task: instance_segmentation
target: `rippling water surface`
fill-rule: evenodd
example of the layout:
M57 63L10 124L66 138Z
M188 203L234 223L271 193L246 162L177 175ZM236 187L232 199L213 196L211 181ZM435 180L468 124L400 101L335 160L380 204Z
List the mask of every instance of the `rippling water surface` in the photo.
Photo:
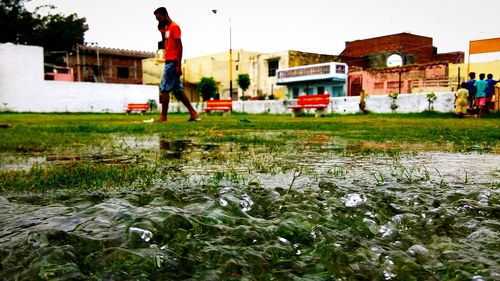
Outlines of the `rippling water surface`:
M297 150L275 151L255 145L202 144L181 140L170 141L158 139L138 141L125 139L137 154L145 155L142 161L161 160L169 171L168 176L159 178L146 190L125 189L111 192L84 192L77 196L61 191L48 194L20 194L0 196L0 279L11 280L500 280L500 232L499 209L500 156L493 154L465 154L428 151L392 156L385 155L337 153L336 145L329 144ZM20 159L17 166L4 159L2 169L29 169L30 165L63 165L68 161L103 161L114 164L130 160L132 156L110 154L105 157L84 157L36 156Z

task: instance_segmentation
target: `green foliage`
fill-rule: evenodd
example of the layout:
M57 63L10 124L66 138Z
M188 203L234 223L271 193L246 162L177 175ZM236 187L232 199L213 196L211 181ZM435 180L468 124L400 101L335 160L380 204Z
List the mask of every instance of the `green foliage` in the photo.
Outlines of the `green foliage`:
M37 13L43 7L39 7L32 13L26 10L24 3L28 0L5 0L0 5L0 30L3 30L0 34L0 43L10 42L20 44L38 45L44 47L44 51L69 51L73 49L76 44L80 44L84 42L84 33L87 29L85 18L80 18L75 14L65 16L61 14L53 14L49 13L43 16ZM55 9L53 6L47 6L43 8Z
M427 100L429 104L428 106L428 110L432 110L433 108L433 104L437 98L436 94L433 92L429 92L431 93L428 93L426 97L427 97Z
M197 86L197 90L201 93L203 100L209 100L212 98L214 98L218 91L218 89L216 85L216 83L213 77L202 77L200 81Z
M148 108L149 112L153 112L157 110L158 106L157 101L153 99L149 99L147 102L148 104Z
M243 90L243 96L245 92L249 87L251 82L250 78L248 74L239 74L237 80L238 86Z
M390 109L394 112L396 111L399 106L398 104L397 106L397 99L399 94L396 92L393 93L388 95L388 97L391 101Z

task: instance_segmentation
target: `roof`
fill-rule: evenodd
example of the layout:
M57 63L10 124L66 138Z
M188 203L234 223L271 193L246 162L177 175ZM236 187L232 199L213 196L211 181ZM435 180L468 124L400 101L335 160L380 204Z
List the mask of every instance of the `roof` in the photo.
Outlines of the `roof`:
M122 49L116 48L112 48L93 46L79 45L79 49L80 51L84 51L97 52L98 49L100 54L104 54L120 56L135 57L145 58L154 57L155 53L154 52L150 52L131 50Z

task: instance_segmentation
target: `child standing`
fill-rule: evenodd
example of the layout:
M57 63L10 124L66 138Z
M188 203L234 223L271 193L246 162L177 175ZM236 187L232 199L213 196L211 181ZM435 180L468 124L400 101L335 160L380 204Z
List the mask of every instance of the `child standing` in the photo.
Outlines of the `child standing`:
M469 91L467 90L467 86L468 86L466 82L462 82L461 85L461 89L459 89L455 95L455 102L454 100L455 106L455 112L458 117L461 118L467 113Z

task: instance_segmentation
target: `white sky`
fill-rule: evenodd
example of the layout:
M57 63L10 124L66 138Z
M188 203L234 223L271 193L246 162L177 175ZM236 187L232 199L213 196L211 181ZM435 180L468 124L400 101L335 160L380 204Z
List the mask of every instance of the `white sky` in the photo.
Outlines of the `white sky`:
M261 52L274 52L293 50L337 55L345 48L345 41L364 39L403 32L432 37L434 45L440 53L455 51L464 51L467 57L469 41L490 38L500 37L500 0L471 1L467 0L323 0L255 0L249 1L227 0L172 0L168 1L150 0L32 0L26 4L28 9L45 4L52 4L57 7L56 11L65 14L75 13L80 17L85 17L90 29L85 34L85 42L97 42L98 46L143 51L154 51L160 38L153 12L157 7L165 6L173 20L181 26L185 59L229 50L229 18L231 19L232 35L232 48ZM473 55L471 61L481 61L482 56L500 60L500 52L488 55ZM214 15L211 9L217 9L218 13Z

